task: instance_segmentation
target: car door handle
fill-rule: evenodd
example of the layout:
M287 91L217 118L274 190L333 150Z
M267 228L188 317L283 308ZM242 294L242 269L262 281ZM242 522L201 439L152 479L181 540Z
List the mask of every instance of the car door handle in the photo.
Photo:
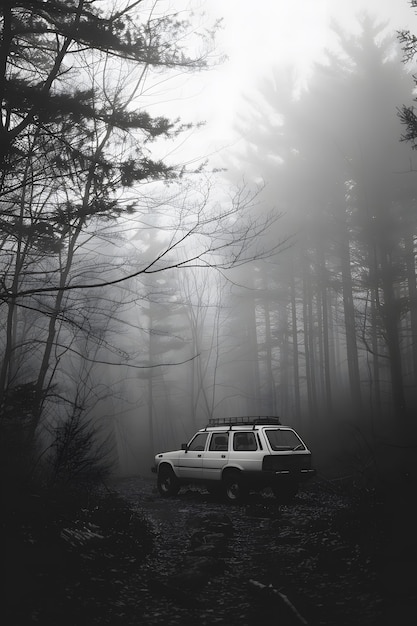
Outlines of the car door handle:
M200 454L198 454L198 458L201 458L203 456Z
M226 458L226 455L222 454L221 457L222 458Z

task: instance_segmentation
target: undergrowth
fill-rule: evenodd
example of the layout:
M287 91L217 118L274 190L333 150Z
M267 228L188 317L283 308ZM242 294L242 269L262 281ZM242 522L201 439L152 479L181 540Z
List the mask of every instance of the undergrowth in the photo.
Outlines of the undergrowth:
M90 624L112 603L117 602L122 580L138 570L152 551L154 543L151 526L146 519L115 494L88 489L58 494L16 494L3 515L1 534L3 542L4 592L5 601L0 607L0 621L9 626L23 626L30 623L69 625Z

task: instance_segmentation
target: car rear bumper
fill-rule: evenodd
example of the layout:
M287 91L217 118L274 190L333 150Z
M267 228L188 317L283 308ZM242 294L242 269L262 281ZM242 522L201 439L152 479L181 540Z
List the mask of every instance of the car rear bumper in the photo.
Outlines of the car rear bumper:
M302 469L298 471L283 470L272 472L276 477L290 477L297 478L297 480L302 481L306 480L315 476L317 472L315 469Z
M317 472L315 469L305 468L295 470L265 470L257 472L242 472L242 477L250 486L257 487L272 487L277 485L277 484L290 482L297 484L305 481L315 476Z

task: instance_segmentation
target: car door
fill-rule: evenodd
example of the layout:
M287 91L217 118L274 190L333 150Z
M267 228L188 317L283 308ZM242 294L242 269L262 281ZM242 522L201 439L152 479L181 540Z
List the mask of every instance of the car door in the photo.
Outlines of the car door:
M183 451L178 460L177 473L180 478L188 480L200 480L202 477L202 464L204 451L208 435L207 431L202 433L197 433L187 446L186 450Z
M242 431L234 432L232 445L233 455L233 461L246 472L257 472L261 470L262 466L262 460L264 455L261 450L259 450L258 440L255 431L251 430L252 431Z
M220 480L223 467L227 464L229 456L229 434L228 430L223 432L212 432L209 442L208 447L204 453L202 471L202 476L204 480Z

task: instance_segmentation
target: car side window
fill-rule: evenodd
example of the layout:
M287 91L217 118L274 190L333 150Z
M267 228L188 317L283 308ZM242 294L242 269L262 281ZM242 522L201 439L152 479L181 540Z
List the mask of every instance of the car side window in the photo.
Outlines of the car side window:
M210 451L228 451L228 432L223 432L221 433L213 433L212 436L209 448Z
M208 433L198 433L192 440L189 445L188 448L189 451L203 451L205 447L206 442L208 435Z
M257 444L254 432L238 432L234 434L233 447L234 451L253 451L257 450Z

